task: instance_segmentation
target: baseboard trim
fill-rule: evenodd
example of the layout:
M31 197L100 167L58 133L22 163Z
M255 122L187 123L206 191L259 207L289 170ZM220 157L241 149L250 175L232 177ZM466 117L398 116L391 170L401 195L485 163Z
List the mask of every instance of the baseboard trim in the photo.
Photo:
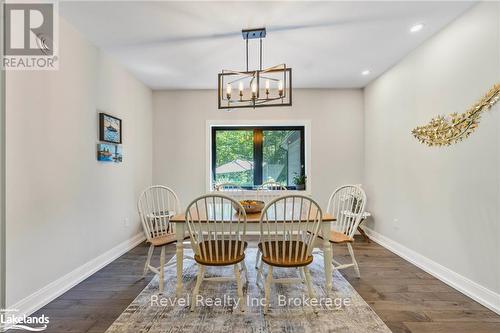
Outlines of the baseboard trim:
M12 309L17 309L23 314L30 315L44 306L70 289L90 276L139 244L145 240L144 233L140 233L121 243L99 256L91 260L67 274L45 286L27 297L8 307Z
M496 293L461 275L422 255L387 237L369 228L363 227L370 239L399 256L401 257L462 293L500 315L500 294Z

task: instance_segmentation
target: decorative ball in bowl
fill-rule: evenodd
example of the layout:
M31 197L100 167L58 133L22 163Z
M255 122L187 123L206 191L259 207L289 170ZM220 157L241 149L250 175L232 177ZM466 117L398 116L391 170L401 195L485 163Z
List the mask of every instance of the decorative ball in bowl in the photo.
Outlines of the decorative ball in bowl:
M244 201L240 201L240 203L243 207L246 213L248 214L257 213L261 212L265 205L266 204L262 201L254 200L242 200Z

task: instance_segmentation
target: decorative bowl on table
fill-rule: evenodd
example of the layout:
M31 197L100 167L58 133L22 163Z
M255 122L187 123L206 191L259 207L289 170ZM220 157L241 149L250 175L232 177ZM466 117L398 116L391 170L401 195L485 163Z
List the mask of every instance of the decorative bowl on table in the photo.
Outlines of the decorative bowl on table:
M254 200L242 200L244 201L239 201L239 202L243 207L246 213L249 214L257 213L261 212L265 205L266 204L262 201Z

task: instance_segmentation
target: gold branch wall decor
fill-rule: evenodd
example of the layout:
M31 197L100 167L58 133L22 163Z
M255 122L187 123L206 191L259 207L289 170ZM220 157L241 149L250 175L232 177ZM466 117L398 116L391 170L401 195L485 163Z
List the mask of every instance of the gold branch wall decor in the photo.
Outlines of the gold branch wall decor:
M494 86L482 99L465 112L460 114L454 113L447 116L440 115L432 119L429 124L417 127L411 131L413 135L421 143L427 144L429 146L448 146L454 143L461 141L469 136L477 128L482 113L490 109L500 98L500 83Z

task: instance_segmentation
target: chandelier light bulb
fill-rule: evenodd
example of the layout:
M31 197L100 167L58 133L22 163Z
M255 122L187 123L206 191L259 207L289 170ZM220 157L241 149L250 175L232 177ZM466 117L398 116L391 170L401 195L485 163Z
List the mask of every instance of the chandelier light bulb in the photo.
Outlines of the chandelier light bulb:
M254 99L256 98L257 88L257 83L255 82L253 82L251 87L252 93L252 98Z
M278 92L280 97L284 96L283 95L283 82L280 80L278 83Z
M239 91L240 101L242 100L243 94L243 83L241 80L239 83Z
M226 95L227 99L230 99L231 98L232 86L231 84L227 84L226 89Z

